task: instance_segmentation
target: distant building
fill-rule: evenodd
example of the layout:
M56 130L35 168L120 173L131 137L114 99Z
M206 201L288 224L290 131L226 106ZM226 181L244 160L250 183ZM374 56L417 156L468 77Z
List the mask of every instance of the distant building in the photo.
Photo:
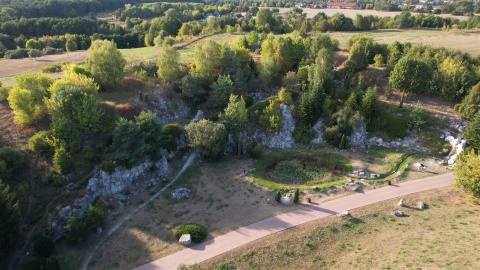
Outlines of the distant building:
M358 3L351 3L333 2L328 2L327 4L327 8L340 9L355 9L359 7L357 4Z

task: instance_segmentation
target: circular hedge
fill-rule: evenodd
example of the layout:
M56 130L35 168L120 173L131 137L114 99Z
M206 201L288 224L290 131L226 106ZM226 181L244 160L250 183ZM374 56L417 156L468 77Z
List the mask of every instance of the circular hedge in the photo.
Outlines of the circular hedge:
M193 242L200 242L206 238L207 234L207 229L203 226L199 224L193 223L189 223L187 224L183 224L177 227L175 234L176 238L178 239L184 234L190 234Z

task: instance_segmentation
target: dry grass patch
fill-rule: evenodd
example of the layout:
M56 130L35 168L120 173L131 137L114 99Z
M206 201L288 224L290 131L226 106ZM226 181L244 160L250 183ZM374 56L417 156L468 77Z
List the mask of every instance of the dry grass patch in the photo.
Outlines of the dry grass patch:
M409 216L402 218L395 217L390 213L398 209L396 205L397 199L352 211L354 218L347 220L331 217L276 234L203 263L195 269L232 269L427 269L480 269L480 259L478 255L480 240L476 235L480 227L478 216L480 206L467 202L465 194L446 188L407 196L404 199L407 206L401 209ZM416 210L416 203L420 200L426 202L428 207L424 210Z

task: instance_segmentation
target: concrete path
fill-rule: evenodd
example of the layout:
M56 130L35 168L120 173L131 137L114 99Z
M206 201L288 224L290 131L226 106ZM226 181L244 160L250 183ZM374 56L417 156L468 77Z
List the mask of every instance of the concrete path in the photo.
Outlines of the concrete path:
M453 173L445 174L407 182L368 191L364 193L359 193L323 203L318 206L310 206L302 208L258 222L196 245L137 268L134 270L149 270L170 269L175 270L181 264L189 265L201 262L271 234L302 224L318 219L337 214L337 213L365 206L414 193L448 186L452 184L454 177Z

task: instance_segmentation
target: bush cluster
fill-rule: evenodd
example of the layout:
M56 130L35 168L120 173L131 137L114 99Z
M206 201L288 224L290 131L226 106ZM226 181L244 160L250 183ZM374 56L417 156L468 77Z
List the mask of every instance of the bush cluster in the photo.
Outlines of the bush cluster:
M253 141L247 145L247 154L250 158L255 159L257 159L261 157L263 150L261 145L255 141Z
M67 225L64 227L68 230L65 235L68 242L71 243L77 243L85 241L86 234L88 231L100 226L104 224L105 216L104 211L98 207L91 205L86 213L82 218L77 215L73 215L69 217Z
M207 234L207 229L203 226L199 224L194 223L191 223L187 224L183 224L178 227L175 231L175 235L178 240L183 234L190 234L193 242L197 242L198 243L202 241L206 238Z

